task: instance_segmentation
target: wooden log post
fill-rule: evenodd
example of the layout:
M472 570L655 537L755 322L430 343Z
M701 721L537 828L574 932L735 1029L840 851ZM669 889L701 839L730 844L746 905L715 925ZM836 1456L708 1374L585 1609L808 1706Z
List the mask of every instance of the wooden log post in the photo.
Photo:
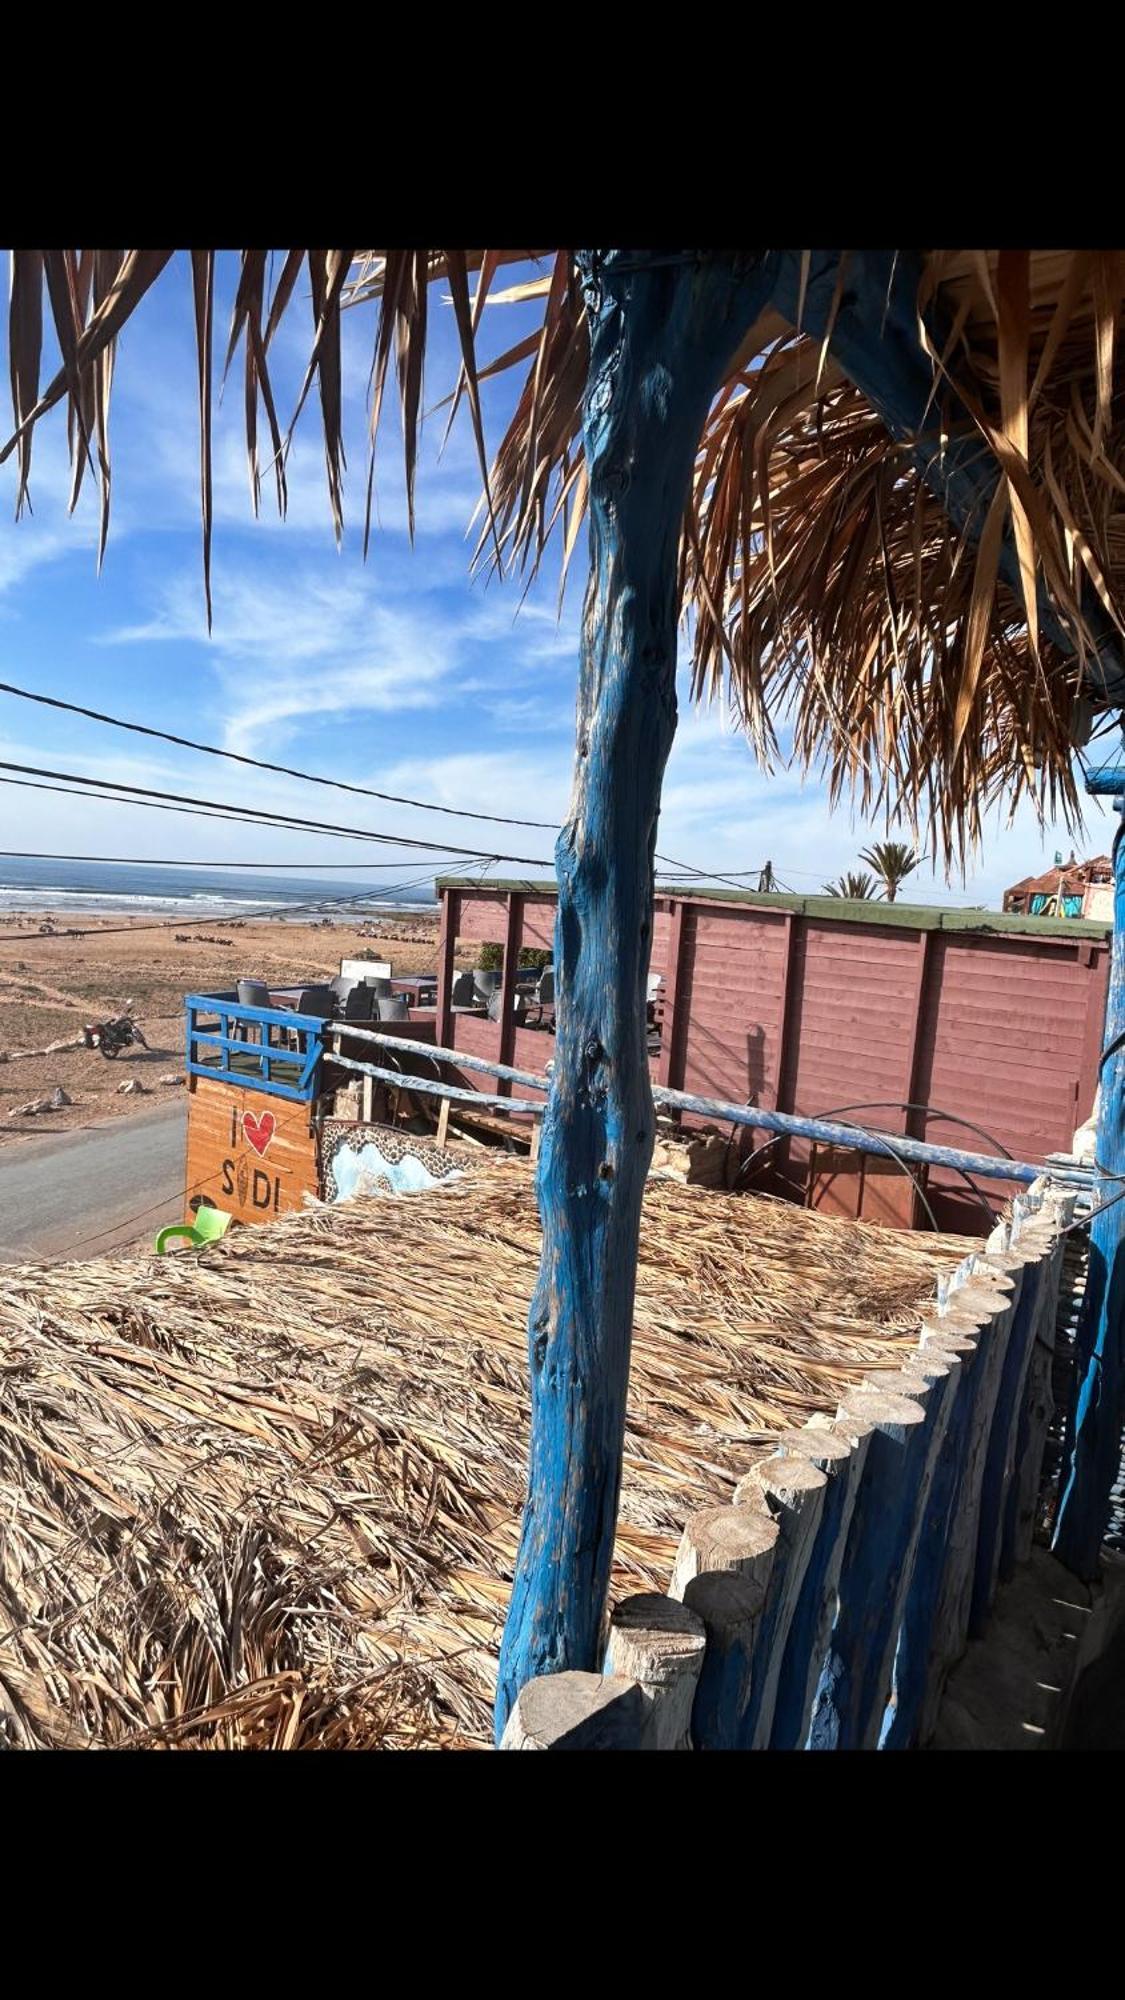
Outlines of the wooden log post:
M749 1697L755 1649L778 1538L778 1527L764 1511L734 1506L714 1506L693 1512L685 1523L669 1594L682 1600L704 1623L708 1643L692 1710L692 1741L697 1749L733 1749L739 1747L744 1714Z
M876 1748L892 1684L893 1662L905 1596L937 1456L948 1419L956 1373L942 1355L927 1364L929 1380L917 1373L891 1378L885 1388L859 1389L844 1405L874 1425L840 1575L837 1612L815 1702L809 1738L810 1749Z
M910 1586L905 1599L894 1661L890 1701L881 1726L880 1748L894 1750L912 1747L916 1739L927 1688L933 1630L957 1494L962 1475L974 1404L983 1368L980 1329L950 1333L941 1319L931 1325L923 1328L922 1343L942 1354L955 1355L959 1364L959 1378L923 1516Z
M1006 1503L1016 1472L1016 1455L1020 1421L1043 1289L1043 1264L1054 1244L1054 1231L1050 1222L1036 1219L1022 1231L1018 1248L1027 1260L1002 1367L996 1405L983 1474L977 1548L970 1605L969 1638L983 1637L998 1580Z
M1099 1072L1101 1094L1097 1138L1097 1208L1091 1223L1088 1273L1076 1339L1075 1386L1068 1428L1068 1449L1052 1546L1054 1554L1083 1581L1096 1578L1120 1456L1122 1420L1125 1409L1125 1199L1125 1031L1125 820L1121 820L1114 841L1114 926L1104 1045Z
M707 1642L703 1622L681 1602L656 1593L642 1593L624 1600L612 1613L606 1673L638 1683L646 1700L648 1712L641 1748L657 1750L691 1750L691 1715Z
M641 1746L647 1719L646 1701L637 1682L619 1677L566 1671L526 1683L510 1713L500 1746L504 1750L638 1750Z
M755 1641L763 1596L752 1578L734 1571L709 1571L693 1577L686 1587L685 1605L703 1622L706 1634L706 1650L692 1710L692 1741L696 1750L735 1750L739 1745L741 1722L749 1694Z
M950 1502L943 1560L930 1627L931 1638L925 1663L924 1688L915 1731L917 1741L925 1743L932 1733L946 1677L963 1652L967 1636L979 1527L980 1497L988 1445L1010 1331L1020 1294L1015 1291L1004 1306L982 1319L979 1348L971 1369L972 1389L958 1452L959 1473Z
M810 1440L805 1448L812 1463L828 1475L816 1536L808 1561L781 1661L769 1742L772 1749L795 1750L806 1747L812 1708L835 1614L839 1576L873 1424L841 1410L834 1423L818 1427L814 1419L800 1435Z
M1021 1407L1016 1447L1016 1472L1006 1500L999 1573L1001 1583L1010 1580L1018 1565L1029 1559L1039 1514L1044 1452L1055 1407L1053 1373L1058 1302L1066 1238L1060 1233L1042 1271L1034 1320L1027 1380ZM1055 1218L1060 1231L1073 1219L1069 1213L1065 1219Z
M778 1532L752 1666L750 1689L738 1740L743 1749L768 1747L785 1647L815 1541L827 1485L827 1475L813 1461L790 1447L758 1464L736 1489L735 1502L765 1512L776 1522Z
M557 1023L554 1068L536 1173L544 1243L528 1321L531 1415L528 1493L498 1675L496 1722L499 1737L520 1687L535 1676L569 1669L592 1670L603 1656L606 1602L619 1494L641 1202L655 1133L647 1054L647 985L654 897L654 851L663 771L674 736L680 534L695 452L708 408L730 358L772 291L775 264L760 253L613 251L576 253L591 339L583 431L589 497L590 567L581 645L575 777L570 812L556 849L559 890L555 940Z
M457 933L462 911L462 898L458 890L448 889L443 893L438 953L435 1040L440 1047L450 1046L453 1032L452 990L455 968Z

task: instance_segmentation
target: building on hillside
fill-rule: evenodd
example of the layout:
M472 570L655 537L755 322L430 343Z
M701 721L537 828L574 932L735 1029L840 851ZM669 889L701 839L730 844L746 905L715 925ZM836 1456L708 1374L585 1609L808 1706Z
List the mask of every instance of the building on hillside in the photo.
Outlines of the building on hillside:
M1008 888L1003 897L1002 911L1010 914L1065 918L1081 918L1112 923L1113 883L1112 861L1109 856L1099 856L1079 862L1072 852L1068 861L1056 865L1040 876L1026 878Z

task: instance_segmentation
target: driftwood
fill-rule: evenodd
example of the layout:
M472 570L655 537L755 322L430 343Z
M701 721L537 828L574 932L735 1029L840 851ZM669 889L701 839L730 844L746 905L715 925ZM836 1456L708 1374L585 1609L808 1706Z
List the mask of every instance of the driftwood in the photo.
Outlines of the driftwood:
M34 1059L79 1049L84 1046L84 1035L80 1033L72 1037L55 1040L42 1047L34 1049L18 1049L0 1052L0 1063L6 1063L28 1059Z

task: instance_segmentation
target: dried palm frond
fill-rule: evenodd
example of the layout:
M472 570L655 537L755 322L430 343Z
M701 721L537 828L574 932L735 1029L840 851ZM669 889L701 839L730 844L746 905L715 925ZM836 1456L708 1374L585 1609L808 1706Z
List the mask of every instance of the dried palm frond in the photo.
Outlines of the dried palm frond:
M516 1549L529 1432L525 1321L539 1254L539 1225L527 1163L507 1161L424 1197L375 1196L240 1232L205 1254L7 1269L0 1309L0 1742L22 1747L272 1748L455 1747L488 1743L497 1645ZM770 1199L726 1196L653 1179L644 1208L615 1589L666 1588L685 1513L724 1497L780 1430L834 1407L847 1385L876 1368L895 1369L915 1342L920 1306L967 1245L833 1221Z
M851 789L865 812L902 816L952 866L963 860L991 803L1024 799L1074 825L1080 808L1070 761L1083 697L1098 690L1100 646L1125 654L1125 361L1117 334L1125 291L1125 255L1115 251L911 252L917 268L917 343L933 382L922 434L897 436L845 374L831 340L851 279L842 253L824 325L802 332L811 253L802 253L794 318L769 308L745 335L704 427L683 538L681 573L699 697L727 686L763 763L776 756L778 723L792 723L798 760L824 773L833 799ZM370 387L373 451L392 351L398 380L411 528L431 285L445 286L459 335L459 372L448 397L449 421L467 404L483 480L476 561L533 571L557 531L565 577L587 504L580 421L590 341L570 250L289 250L269 294L267 253L244 250L225 366L245 344L245 418L252 501L259 504L258 396L269 427L279 506L286 506L285 461L294 425L280 429L269 367L269 346L305 271L314 327L297 413L318 382L332 518L339 534L344 519L340 310L377 303ZM15 432L0 456L18 455L17 508L26 502L35 422L65 398L72 455L72 505L89 462L100 484L103 548L109 515L108 406L116 335L172 258L172 251L19 251L13 254L9 336ZM204 568L210 598L210 360L214 251L192 252L198 351ZM489 358L478 353L486 307L540 303L540 327ZM486 451L480 384L524 366L515 412L491 461ZM976 459L978 504L948 513L942 461L949 450ZM44 392L40 387L45 287L62 365ZM497 287L500 269L530 257L544 266L532 282ZM368 477L365 545L370 526L373 462Z

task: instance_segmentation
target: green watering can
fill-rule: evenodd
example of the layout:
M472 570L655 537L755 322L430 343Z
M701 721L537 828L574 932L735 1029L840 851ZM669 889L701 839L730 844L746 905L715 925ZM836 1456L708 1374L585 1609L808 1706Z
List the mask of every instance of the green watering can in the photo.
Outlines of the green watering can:
M164 1254L167 1244L177 1238L185 1238L194 1249L220 1239L225 1235L233 1219L229 1213L208 1205L201 1205L196 1212L196 1221L194 1225L180 1224L168 1226L160 1231L156 1238L155 1247L156 1254Z

